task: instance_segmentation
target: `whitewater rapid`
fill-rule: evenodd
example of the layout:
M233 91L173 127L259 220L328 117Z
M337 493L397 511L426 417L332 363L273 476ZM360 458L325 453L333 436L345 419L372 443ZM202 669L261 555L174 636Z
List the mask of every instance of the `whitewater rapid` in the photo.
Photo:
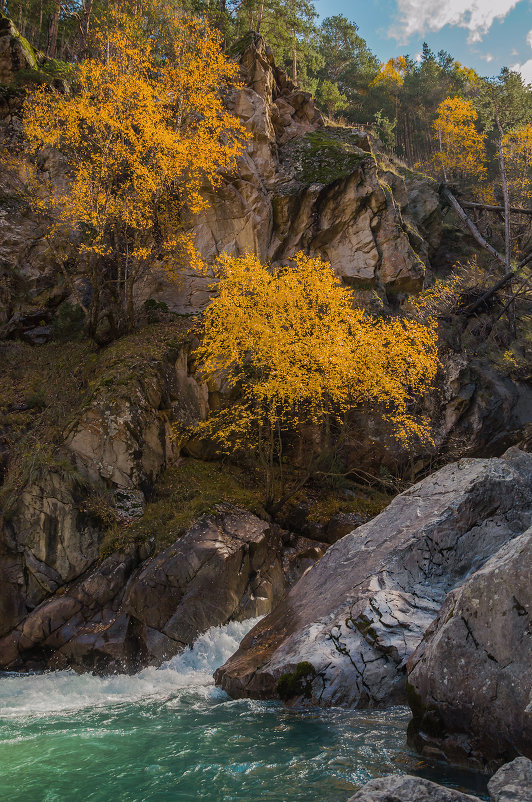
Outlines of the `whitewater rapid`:
M233 622L224 626L211 628L195 642L194 646L166 662L159 668L149 667L134 675L119 674L103 677L87 674L77 674L70 670L28 675L2 675L0 683L0 719L10 719L29 716L45 716L72 713L90 708L98 708L124 704L139 704L160 701L166 703L185 689L202 698L226 695L214 687L213 672L236 651L241 640L260 619L253 619L242 622Z

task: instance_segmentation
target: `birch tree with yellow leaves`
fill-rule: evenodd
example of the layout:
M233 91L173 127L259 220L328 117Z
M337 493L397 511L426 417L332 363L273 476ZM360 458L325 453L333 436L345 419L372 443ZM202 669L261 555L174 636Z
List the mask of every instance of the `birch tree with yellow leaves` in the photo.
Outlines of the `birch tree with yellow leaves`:
M225 383L232 400L200 425L200 431L216 439L222 452L253 454L265 477L265 503L274 512L286 498L287 489L283 480L283 455L286 439L305 425L319 426L326 422L342 428L351 409L367 407L385 417L396 436L403 442L428 436L428 423L414 415L414 404L431 388L438 366L436 334L432 326L401 318L378 319L353 306L352 292L342 285L327 262L298 253L289 266L269 267L252 254L236 257L225 255L219 259L217 293L206 310L202 325L202 343L196 354L204 380ZM311 476L312 457L309 453L307 467L296 486L300 486Z
M135 325L134 287L157 259L173 266L198 260L192 236L186 231L186 219L207 207L205 188L219 186L223 174L232 171L246 134L238 119L224 107L222 94L237 81L238 67L222 54L219 34L199 21L176 16L166 22L166 54L156 51L156 39L143 34L144 17L127 16L115 10L111 26L96 35L91 57L80 63L73 91L66 95L43 87L27 98L24 111L24 129L30 149L36 156L43 151L58 150L65 163L68 179L64 186L52 185L43 200L42 188L32 200L49 217L53 230L74 231L78 247L75 272L84 271L93 289L90 307L82 304L92 336L104 316L114 337ZM69 268L62 262L65 278L76 292Z
M435 164L441 171L445 181L458 178L468 178L480 181L486 177L486 171L485 134L478 131L476 126L478 115L473 106L472 102L459 97L448 97L438 106L436 119L433 124L433 128L438 149L434 157Z

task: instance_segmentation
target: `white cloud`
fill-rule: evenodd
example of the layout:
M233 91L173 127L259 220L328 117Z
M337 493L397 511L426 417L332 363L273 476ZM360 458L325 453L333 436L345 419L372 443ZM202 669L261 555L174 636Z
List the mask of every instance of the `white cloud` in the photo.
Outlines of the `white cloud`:
M469 30L468 42L472 43L481 41L483 35L486 34L496 19L502 19L523 0L397 0L399 21L399 30L395 29L389 32L398 38L407 38L413 34L423 34L427 31L438 31L446 25L455 25Z
M521 73L523 78L526 83L532 83L532 59L531 59L522 64L517 63L513 65L511 69L517 72ZM530 30L527 35L526 40L530 47L532 48L532 30Z
M516 64L512 66L512 70L520 73L525 83L532 83L532 59L531 59L522 64Z

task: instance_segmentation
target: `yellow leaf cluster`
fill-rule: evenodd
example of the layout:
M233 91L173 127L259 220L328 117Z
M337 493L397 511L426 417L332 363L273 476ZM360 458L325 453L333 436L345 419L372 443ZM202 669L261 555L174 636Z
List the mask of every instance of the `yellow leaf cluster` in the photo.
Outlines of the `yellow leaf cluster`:
M433 128L436 144L438 149L434 157L437 168L442 169L447 177L460 178L473 178L480 181L486 176L485 157L485 134L477 132L476 123L479 114L474 110L472 102L458 97L448 97L438 106L436 119L433 124Z
M203 323L203 341L197 353L205 378L222 380L235 390L240 401L216 414L208 424L225 447L230 447L236 437L240 442L262 427L270 430L282 423L294 426L302 422L318 423L331 414L339 418L354 407L365 405L384 415L399 438L427 435L427 424L418 420L412 411L412 402L422 396L432 384L438 367L436 334L432 326L400 318L377 319L354 307L352 292L341 284L328 263L299 253L288 267L268 267L252 254L236 257L223 255L219 262L218 294L207 308Z
M222 93L238 81L237 66L223 55L219 34L198 20L173 17L169 52L162 57L151 38L142 35L142 20L113 11L112 24L96 36L95 55L80 63L73 93L63 94L44 87L31 95L25 103L24 120L25 134L33 151L55 148L63 155L68 171L68 184L55 188L46 201L48 211L65 223L79 228L84 236L85 248L96 257L119 251L131 269L152 257L156 230L160 249L160 218L171 204L174 232L161 244L188 251L192 241L183 231L176 232L186 214L195 214L207 206L205 188L219 185L223 173L232 170L247 135L242 125L224 106Z
M379 71L369 86L385 86L397 89L403 85L408 66L405 56L391 58L380 66Z
M506 165L508 185L510 196L514 203L525 203L532 198L532 126L529 125L513 131L505 135L503 139L503 149Z

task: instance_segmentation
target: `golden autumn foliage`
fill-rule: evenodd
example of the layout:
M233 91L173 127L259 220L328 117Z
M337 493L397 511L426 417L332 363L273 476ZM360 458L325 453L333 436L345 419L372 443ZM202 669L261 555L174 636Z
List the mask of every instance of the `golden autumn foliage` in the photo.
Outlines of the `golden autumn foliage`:
M381 65L377 74L369 86L377 86L381 85L398 89L403 85L408 66L406 58L402 56L391 58Z
M513 203L525 204L532 199L532 124L506 134L503 138L502 145L506 166L509 194Z
M54 186L42 201L42 193L33 199L60 227L77 230L80 241L79 256L93 287L94 299L91 311L91 329L96 328L103 303L118 332L134 325L133 292L135 283L158 257L174 263L184 256L189 261L196 257L192 239L185 229L186 215L195 214L207 207L205 188L219 185L222 172L232 171L246 134L238 119L224 108L222 92L237 81L238 67L222 54L219 34L199 21L176 16L167 22L164 58L155 48L156 41L143 33L143 17L129 17L116 10L111 28L97 34L92 56L80 64L73 93L65 94L40 88L25 102L24 125L26 137L33 151L57 149L65 160L69 181L63 187Z
M273 500L273 467L276 459L281 460L284 435L305 424L320 424L327 420L342 421L352 408L367 406L383 415L401 440L427 436L429 425L412 414L412 403L426 392L434 380L438 364L436 336L432 326L397 318L387 320L374 318L354 307L351 291L342 286L327 262L298 253L290 266L273 268L262 264L254 254L237 257L224 255L220 258L218 292L206 310L202 326L202 344L196 353L205 380L225 383L232 391L237 401L213 414L201 427L214 436L223 451L253 450L266 474L267 504Z
M486 177L485 158L485 134L478 132L476 125L478 115L473 106L472 102L458 97L447 97L438 107L437 116L433 124L433 128L437 150L434 157L436 167L442 171L446 180L450 178L471 178L479 181Z

